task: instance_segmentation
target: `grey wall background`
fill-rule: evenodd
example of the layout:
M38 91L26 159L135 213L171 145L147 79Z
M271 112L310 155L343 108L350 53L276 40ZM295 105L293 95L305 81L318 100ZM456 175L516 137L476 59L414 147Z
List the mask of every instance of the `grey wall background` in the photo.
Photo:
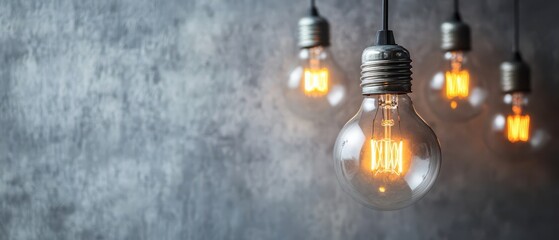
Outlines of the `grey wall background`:
M342 191L335 180L331 152L338 130L357 109L361 100L358 84L361 51L372 42L373 34L380 25L380 0L349 1L337 0L318 1L319 9L332 23L332 51L350 79L354 79L351 104L327 125L317 125L289 113L280 88L295 60L295 28L297 19L305 13L306 1L206 1L100 0L94 1L11 0L0 3L0 239L535 239L556 239L559 223L559 160L558 127L559 79L556 75L559 58L557 18L559 1L522 1L522 49L525 59L532 65L534 94L532 107L535 117L555 138L549 150L520 162L497 158L485 146L481 136L488 112L468 123L450 124L437 119L426 104L421 87L437 69L440 59L438 48L438 24L449 15L450 1L391 0L391 24L398 42L412 52L414 71L414 98L418 112L431 123L440 138L445 159L438 182L427 196L415 205L400 211L378 212L362 207ZM473 28L475 50L470 59L479 66L479 74L493 90L497 90L498 64L509 56L511 28L510 15L511 1L475 1L462 4L463 17Z

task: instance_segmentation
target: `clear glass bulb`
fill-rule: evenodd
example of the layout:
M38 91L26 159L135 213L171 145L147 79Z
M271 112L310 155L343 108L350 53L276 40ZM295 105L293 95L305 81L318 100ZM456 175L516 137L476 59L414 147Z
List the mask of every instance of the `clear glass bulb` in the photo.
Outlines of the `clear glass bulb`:
M442 72L436 73L427 86L427 98L429 105L438 117L444 120L457 121L466 121L476 116L480 113L484 105L487 96L487 92L481 82L476 79L467 65L467 60L465 52L459 51L449 52L444 53L445 65Z
M523 158L528 154L536 152L546 146L550 139L550 134L540 128L535 128L533 116L528 110L528 106L529 100L527 95L520 92L503 95L503 104L496 108L497 112L492 117L486 131L486 141L491 150L500 155L511 159L518 158Z
M286 96L290 109L297 114L305 118L313 120L328 120L347 99L347 80L342 72L334 61L329 51L323 47L314 47L312 48L303 48L299 53L299 64L290 74L287 82L285 86Z
M339 134L334 149L334 158L337 177L343 189L357 200L369 207L381 210L393 210L405 207L417 201L429 191L438 175L441 163L441 153L439 143L435 134L431 129L416 113L411 100L407 94L382 94L365 97L359 111L343 128Z

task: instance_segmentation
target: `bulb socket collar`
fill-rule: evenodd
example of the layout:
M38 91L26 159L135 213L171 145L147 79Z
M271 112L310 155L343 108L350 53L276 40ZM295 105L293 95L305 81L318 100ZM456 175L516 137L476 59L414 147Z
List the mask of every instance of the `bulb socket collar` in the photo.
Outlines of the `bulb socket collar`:
M446 52L447 51L469 51L471 48L471 35L469 26L465 23L460 20L460 16L456 13L450 20L442 23L441 26L441 49Z
M410 55L408 50L401 46L395 44L391 45L377 45L371 46L365 49L362 54L361 79L362 94L365 95L384 94L391 93L395 94L400 93L411 93L411 79L412 69Z
M503 62L500 67L501 73L501 89L503 93L522 92L528 93L531 90L530 85L530 69L528 65L522 59L519 53L515 53L512 60Z
M329 25L327 20L316 13L304 17L299 20L298 27L298 46L301 48L309 48L321 46L326 47L330 45Z

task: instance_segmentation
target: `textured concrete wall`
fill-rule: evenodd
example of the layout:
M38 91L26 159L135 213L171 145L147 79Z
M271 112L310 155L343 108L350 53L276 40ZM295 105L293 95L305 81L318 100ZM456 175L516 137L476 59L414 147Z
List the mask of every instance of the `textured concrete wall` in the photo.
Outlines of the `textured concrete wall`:
M332 51L350 79L354 79L351 104L327 125L318 125L301 119L289 112L280 89L295 61L295 28L297 19L305 13L305 1L274 1L104 0L88 1L36 0L4 0L0 5L0 239L394 239L557 239L559 220L559 173L558 126L559 79L555 74L559 59L557 16L559 1L523 1L522 48L526 60L532 64L534 93L533 108L535 115L555 139L551 150L521 161L510 161L496 157L483 145L483 128L488 112L468 123L456 124L439 121L427 106L420 89L441 63L438 45L438 25L449 13L450 1L393 0L391 4L391 24L398 42L412 52L414 71L414 99L420 114L434 126L442 144L444 161L440 177L429 195L413 206L400 211L378 212L362 207L341 191L335 178L331 155L333 143L339 129L356 110L361 100L358 85L361 50L372 42L374 32L379 26L380 0L353 1L331 0L318 1L320 10L332 23ZM511 31L510 0L489 1L475 0L463 4L463 18L472 25L474 39L472 61L479 66L479 74L493 90L497 90L499 62L508 57Z

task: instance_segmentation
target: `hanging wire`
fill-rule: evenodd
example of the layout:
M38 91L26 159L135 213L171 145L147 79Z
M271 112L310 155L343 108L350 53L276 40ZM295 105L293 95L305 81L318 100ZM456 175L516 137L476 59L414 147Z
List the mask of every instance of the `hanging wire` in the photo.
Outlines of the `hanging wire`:
M519 52L519 0L514 0L514 14L513 19L514 23L513 48L513 52L515 53Z
M382 30L388 30L388 0L383 0L383 6L382 4L383 10L383 26Z
M459 11L459 0L454 0L453 3L454 3L453 5L453 9L454 11L452 17L455 21L461 21L461 17Z
M319 14L315 4L315 0L310 0L310 12L311 16L318 16Z
M383 7L382 16L382 30L378 31L377 36L376 45L393 45L395 44L394 37L392 31L389 30L388 25L388 16L389 18L388 9L388 0L383 0L382 3L382 9Z

